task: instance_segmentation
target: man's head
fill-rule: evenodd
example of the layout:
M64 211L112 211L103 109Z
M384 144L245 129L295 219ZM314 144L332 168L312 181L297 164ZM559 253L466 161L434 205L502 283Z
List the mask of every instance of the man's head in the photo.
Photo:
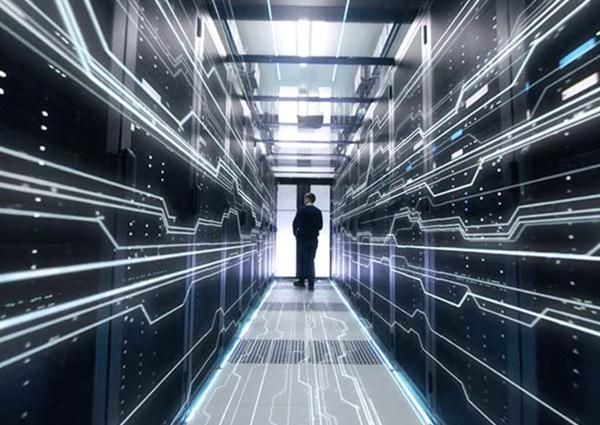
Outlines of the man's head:
M315 203L316 197L314 194L309 192L304 195L304 204L307 205L311 205Z

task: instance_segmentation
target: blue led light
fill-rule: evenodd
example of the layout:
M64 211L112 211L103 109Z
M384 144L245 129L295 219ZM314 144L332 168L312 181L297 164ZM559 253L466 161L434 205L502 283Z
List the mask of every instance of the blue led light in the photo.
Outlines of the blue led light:
M528 81L526 81L524 88L524 89L526 92L529 91L530 87L530 82Z
M563 57L559 62L559 68L563 68L575 61L581 57L586 53L595 47L596 43L595 37L591 38L572 51Z
M453 141L457 140L457 139L463 135L463 129L460 129L456 131L450 136L450 140Z
M412 164L410 163L408 163L405 168L405 169L407 172L411 170L412 168Z

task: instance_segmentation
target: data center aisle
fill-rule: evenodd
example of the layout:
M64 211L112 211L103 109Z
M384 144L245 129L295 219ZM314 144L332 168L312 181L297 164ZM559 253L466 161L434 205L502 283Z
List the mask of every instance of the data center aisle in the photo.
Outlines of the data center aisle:
M314 293L293 287L290 282L277 282L263 302L216 378L188 419L191 425L219 424L224 425L304 425L308 424L329 425L413 425L425 423L392 375L383 358L335 288L327 282L319 282Z

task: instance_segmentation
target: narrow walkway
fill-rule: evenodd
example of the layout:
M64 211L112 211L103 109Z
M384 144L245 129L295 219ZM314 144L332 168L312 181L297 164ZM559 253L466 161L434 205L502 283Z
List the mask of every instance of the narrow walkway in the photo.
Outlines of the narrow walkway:
M332 285L326 282L318 283L314 292L295 288L288 282L277 282L265 299L212 385L188 419L191 425L217 424L222 425L392 425L416 425L422 423L366 332Z

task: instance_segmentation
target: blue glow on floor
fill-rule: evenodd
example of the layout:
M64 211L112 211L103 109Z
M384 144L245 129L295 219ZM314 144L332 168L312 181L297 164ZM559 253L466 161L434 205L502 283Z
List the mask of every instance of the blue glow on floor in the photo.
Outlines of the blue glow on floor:
M593 37L588 40L572 51L563 57L559 62L559 68L563 68L570 64L578 59L586 53L594 48L596 44L596 39L597 38Z
M253 320L266 300L269 296L277 282L273 282L267 291L263 296L260 302L244 322L243 326L238 334L223 357L219 365L207 382L200 391L188 409L188 411L184 416L184 423L189 423L195 416L202 405L207 395L217 379L222 369L226 365L234 351L236 349L243 337L250 327L250 324Z
M372 335L354 309L348 302L346 298L338 288L336 283L332 281L331 284L342 300L352 315L358 322L363 332L377 352L402 392L408 400L411 407L424 425L434 425L431 415L427 413L428 409L424 404L413 388L408 379L399 371L395 368L385 352L380 348L377 342L373 339Z

